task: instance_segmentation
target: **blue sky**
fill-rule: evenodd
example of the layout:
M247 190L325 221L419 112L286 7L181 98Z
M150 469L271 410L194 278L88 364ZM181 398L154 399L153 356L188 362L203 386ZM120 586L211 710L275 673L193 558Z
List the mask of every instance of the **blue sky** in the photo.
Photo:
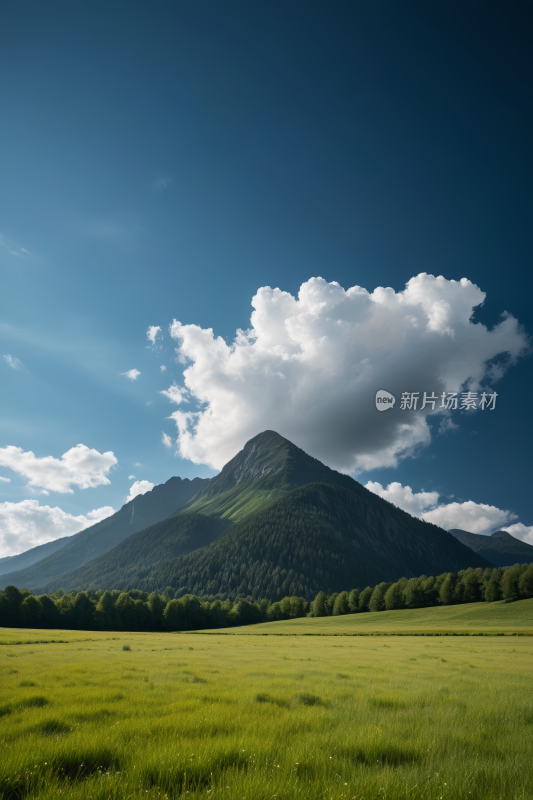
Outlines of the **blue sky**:
M531 303L532 58L519 3L499 10L479 4L272 2L67 3L7 2L2 11L0 69L3 119L0 171L0 330L1 358L0 452L6 451L0 477L0 527L6 532L0 557L87 525L89 511L121 507L134 481L164 482L171 476L214 476L224 453L235 453L252 434L273 426L314 455L348 471L409 510L421 513L449 503L462 504L453 518L439 510L434 520L487 533L506 523L521 538L533 537L528 444L531 440L531 357L521 352L497 382L486 370L480 384L499 391L495 412L452 413L447 431L438 432L443 419L427 419L431 438L414 437L410 455L397 444L392 465L368 454L387 445L385 430L367 416L367 395L353 394L353 427L345 453L336 419L346 420L351 396L343 375L364 348L362 341L328 332L333 364L343 350L342 371L325 378L323 357L298 373L283 375L288 394L274 395L274 357L256 354L264 339L246 341L255 362L230 378L237 402L213 411L230 373L202 368L212 345L189 343L181 353L194 368L187 395L179 407L159 392L186 384L169 327L174 319L233 342L237 329L249 330L252 299L263 286L294 295L312 278L368 290L390 286L398 294L421 272L456 282L465 277L487 295L472 320L488 327L485 343L472 359L479 368L486 351L494 363L509 363L505 342L519 350L533 330ZM396 391L438 383L438 352L410 337L396 360ZM189 423L189 445L179 448L173 411L203 413ZM467 315L456 324L455 361L472 345ZM507 311L524 327L511 335L489 334ZM80 463L54 463L80 443L89 450ZM276 298L262 298L265 325L276 327ZM314 337L328 320L304 304L297 310L315 317ZM454 315L466 290L443 298ZM443 330L434 334L435 348L454 337ZM153 346L146 337L148 325L162 328ZM291 414L275 416L291 397ZM60 509L46 518L35 508ZM141 373L134 381L123 374L134 368ZM162 444L162 432L172 438L172 448ZM485 505L509 514L483 511Z

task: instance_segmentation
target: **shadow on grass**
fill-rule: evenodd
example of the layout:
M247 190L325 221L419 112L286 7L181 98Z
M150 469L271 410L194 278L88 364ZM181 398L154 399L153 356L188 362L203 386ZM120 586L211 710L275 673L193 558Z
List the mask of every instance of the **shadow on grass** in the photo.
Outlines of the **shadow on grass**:
M259 693L254 696L254 701L258 703L270 703L280 707L289 708L291 705L317 706L327 706L328 704L321 698L319 696L308 693L300 693L295 695L290 701L286 699L273 697L273 696L267 693Z
M337 754L342 757L346 758L349 762L362 764L368 766L376 765L378 766L385 765L397 767L408 764L413 764L421 761L426 754L406 745L391 743L386 744L380 743L370 743L367 745L352 747L348 745L337 747Z
M371 698L369 701L372 706L379 709L392 710L399 710L408 708L409 704L403 700L398 698L382 697L375 698Z
M72 782L78 782L92 775L118 768L117 762L109 748L94 748L81 756L79 752L64 753L50 760L45 770L37 771L29 767L12 776L7 776L2 783L1 794L2 800L19 800L29 795L34 796L43 791L58 790L61 786L63 792L72 786Z

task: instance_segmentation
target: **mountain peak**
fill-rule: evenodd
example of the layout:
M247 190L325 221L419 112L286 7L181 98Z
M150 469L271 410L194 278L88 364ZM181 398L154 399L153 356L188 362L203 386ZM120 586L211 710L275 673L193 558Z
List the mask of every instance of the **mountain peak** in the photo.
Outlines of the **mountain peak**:
M322 482L333 483L351 488L357 485L353 479L329 468L275 431L267 430L258 434L247 442L239 453L226 464L218 475L210 480L209 486L205 490L204 496L210 496L230 490L244 482L256 482L260 480L263 488L292 487L314 482Z
M491 533L491 537L500 538L507 538L512 539L516 537L514 537L506 531L500 530L501 531L497 531L492 534Z

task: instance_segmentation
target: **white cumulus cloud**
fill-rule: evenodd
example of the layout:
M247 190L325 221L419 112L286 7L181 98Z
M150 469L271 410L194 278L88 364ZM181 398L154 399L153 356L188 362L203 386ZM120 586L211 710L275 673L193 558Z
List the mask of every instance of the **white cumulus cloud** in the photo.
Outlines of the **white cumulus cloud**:
M23 451L20 447L10 446L0 449L0 465L9 468L28 480L28 486L63 493L73 493L72 485L83 489L90 488L111 483L107 476L112 467L118 463L112 451L101 453L82 444L78 444L66 452L58 459L52 456L36 457L32 451Z
M11 479L1 476L0 477L0 483L7 483L11 482Z
M529 544L533 545L533 526L527 526L520 522L500 528L509 533L516 538L521 540Z
M171 448L172 446L172 439L169 435L164 432L162 434L162 443L166 446L164 447Z
M142 495L150 491L154 488L154 484L146 480L142 480L140 481L135 481L130 488L130 490L127 499L128 502L132 500L137 496Z
M155 345L156 341L158 335L161 330L161 326L149 326L147 330L147 337L150 342Z
M165 365L160 365L160 368L161 372L165 372L167 368L166 367Z
M407 512L424 520L447 530L455 528L478 534L488 534L497 530L518 517L515 513L507 510L502 510L497 507L472 501L456 502L444 504L439 504L439 492L425 492L413 493L411 487L395 482L390 484L385 488L379 483L370 481L365 484L366 488Z
M186 398L187 392L183 388L179 386L175 383L173 383L168 390L163 390L159 392L161 394L165 396L173 403L178 405L183 402L189 402Z
M428 511L421 515L424 520L431 522L447 530L457 528L479 534L487 534L501 528L502 524L507 524L517 518L516 514L507 510L503 510L491 505L477 503L473 501L455 502L440 505L433 509Z
M135 381L139 376L141 374L139 370L135 369L131 369L127 371L119 374L127 377L128 378L133 381Z
M424 511L429 508L437 505L439 498L439 492L425 492L413 493L411 487L405 486L398 482L394 482L389 484L386 489L379 483L368 481L364 487L414 516L421 516Z
M423 273L409 280L404 291L378 287L372 293L357 285L345 291L339 284L314 277L302 285L297 297L269 286L259 289L253 300L250 330L238 330L234 342L229 344L211 330L173 320L170 334L178 342L177 359L185 365L184 380L188 398L197 402L199 411L173 411L179 434L180 456L219 469L254 435L271 428L334 468L351 473L392 466L431 442L429 410L401 411L399 402L385 413L377 413L374 400L377 389L386 389L399 399L402 392L455 392L465 388L476 392L491 377L489 361L502 353L507 367L528 349L528 340L515 318L506 313L493 329L471 321L473 310L484 301L485 294L466 278L456 281ZM171 388L165 393L173 403L184 399L183 390ZM442 418L435 409L436 422Z
M17 503L8 502L0 503L0 557L18 554L44 543L76 533L89 527L115 513L113 508L108 506L93 510L86 515L74 516L57 507L51 507L47 505L40 505L37 499L28 499Z
M92 520L92 524L99 522L115 513L115 510L110 506L105 506L93 510L87 513L87 518Z

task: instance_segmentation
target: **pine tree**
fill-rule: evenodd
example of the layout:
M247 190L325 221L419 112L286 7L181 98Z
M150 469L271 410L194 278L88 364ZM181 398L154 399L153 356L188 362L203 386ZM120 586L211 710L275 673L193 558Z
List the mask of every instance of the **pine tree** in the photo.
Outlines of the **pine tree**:
M519 581L519 587L520 595L524 598L533 598L533 564L530 564L527 568L522 574Z
M372 595L373 591L371 587L367 586L360 594L359 603L359 610L363 612L369 610L369 602Z
M345 591L339 593L335 600L333 607L333 615L344 615L349 613L349 602L348 593Z
M369 611L373 612L385 610L385 603L383 590L379 584L373 591L369 603Z
M316 596L312 604L312 608L313 616L318 617L328 616L327 600L327 596L324 591L320 591Z
M405 604L403 594L401 583L394 583L389 588L385 594L384 599L386 610L393 610L403 608Z
M489 581L484 586L484 598L486 602L494 602L501 599L502 595L501 594L500 583L497 578L491 577Z
M351 613L355 613L359 611L359 600L360 594L359 589L353 589L350 593L348 598L349 612Z
M440 602L444 605L448 605L452 604L453 600L453 595L456 581L456 577L454 573L448 573L445 578L440 588L439 595Z
M520 566L516 563L515 565L506 569L503 575L501 583L501 587L503 599L509 602L511 602L519 599L520 595L519 585L520 575Z

